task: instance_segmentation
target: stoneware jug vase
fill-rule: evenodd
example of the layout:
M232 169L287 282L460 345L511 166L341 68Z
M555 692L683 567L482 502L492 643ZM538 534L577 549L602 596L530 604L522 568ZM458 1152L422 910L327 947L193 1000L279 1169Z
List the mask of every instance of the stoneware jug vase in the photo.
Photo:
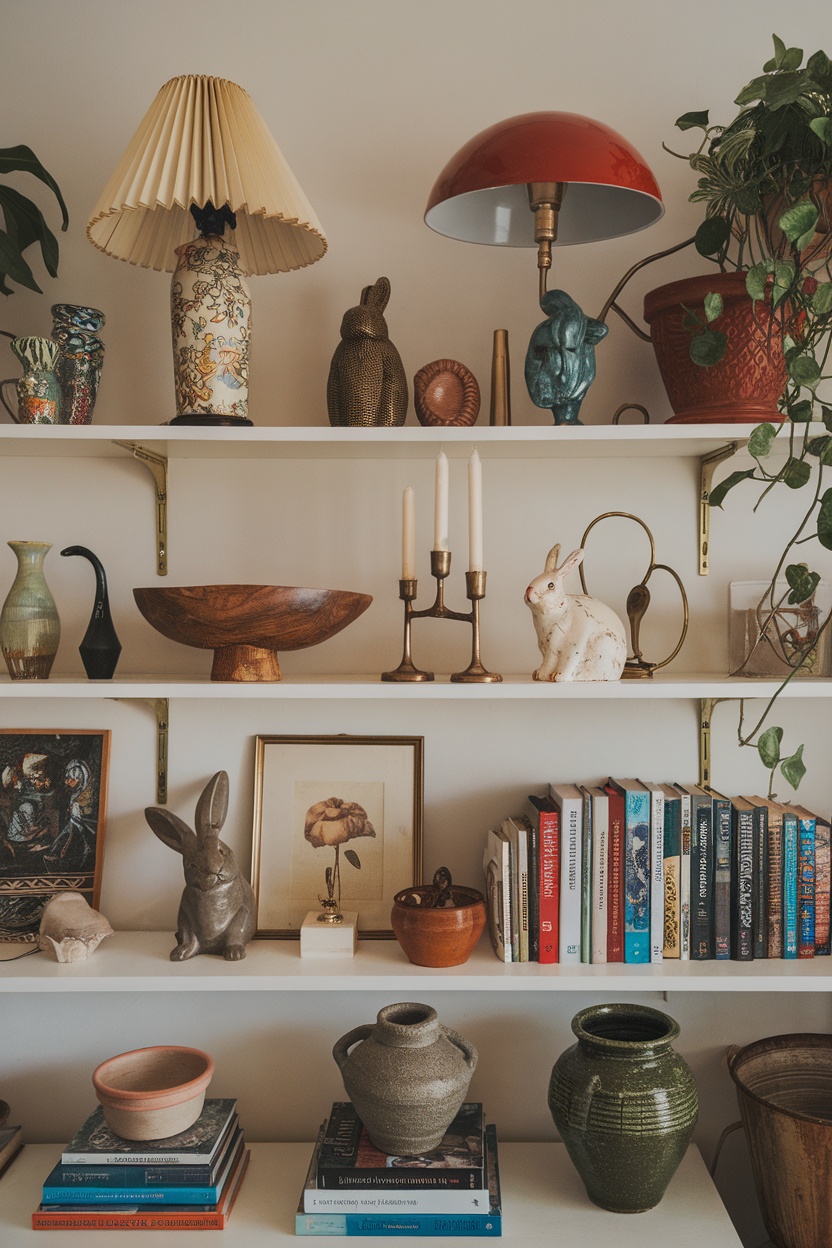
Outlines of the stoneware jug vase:
M347 1093L374 1144L379 1150L392 1155L415 1155L437 1147L465 1099L477 1059L476 1049L457 1033L439 1022L435 1009L419 1003L397 1003L380 1009L376 1023L359 1026L342 1036L333 1047L333 1055L341 1071Z
M9 541L8 545L15 553L18 563L17 574L0 612L0 646L12 679L46 679L49 675L60 642L60 624L56 605L44 577L43 561L51 547L50 543L27 541Z
M591 1200L597 1205L612 1212L636 1213L658 1205L688 1146L697 1117L698 1099L693 1076L685 1061L671 1048L681 1029L672 1018L652 1008L626 1004L592 1006L576 1014L571 1023L578 1042L559 1056L551 1075L548 1098L553 1119Z

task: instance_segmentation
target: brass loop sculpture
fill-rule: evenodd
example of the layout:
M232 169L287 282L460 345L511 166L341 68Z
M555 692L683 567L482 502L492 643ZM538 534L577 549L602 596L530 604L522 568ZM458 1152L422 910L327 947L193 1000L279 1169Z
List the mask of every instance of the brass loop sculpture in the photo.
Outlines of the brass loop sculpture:
M677 656L685 640L689 624L689 610L687 597L682 581L673 568L655 561L655 545L652 532L644 521L634 514L620 511L611 511L597 516L586 528L580 542L581 547L585 548L587 537L594 526L604 520L615 517L632 520L641 526L647 534L650 545L650 561L646 572L641 581L630 590L627 597L626 609L629 625L631 654L625 662L622 678L652 678L654 672L667 665ZM680 592L683 608L683 626L678 641L669 655L660 661L653 662L644 658L640 646L640 631L642 622L651 602L648 582L653 573L658 570L667 572L675 581ZM585 563L579 569L583 593L588 593L585 575Z

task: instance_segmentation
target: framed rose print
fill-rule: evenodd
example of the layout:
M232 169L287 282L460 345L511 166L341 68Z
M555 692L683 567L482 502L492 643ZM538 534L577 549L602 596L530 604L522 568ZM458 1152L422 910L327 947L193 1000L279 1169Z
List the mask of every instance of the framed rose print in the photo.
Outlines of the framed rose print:
M297 938L307 912L320 909L334 876L340 875L340 897L344 909L359 912L358 935L364 938L393 938L389 917L395 891L421 882L423 791L423 737L340 736L257 736L256 743L252 883L257 903L257 937Z
M79 891L93 908L98 908L103 858L110 735L109 731L77 730L27 730L0 729L0 941L36 940L43 908L51 897L62 891Z

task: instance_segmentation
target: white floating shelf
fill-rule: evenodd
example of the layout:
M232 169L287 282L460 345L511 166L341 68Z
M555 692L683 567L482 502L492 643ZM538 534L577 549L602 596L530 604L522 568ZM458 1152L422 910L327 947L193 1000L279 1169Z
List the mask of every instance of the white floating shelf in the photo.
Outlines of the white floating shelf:
M383 682L378 674L289 676L278 682L212 682L207 676L129 675L106 681L90 681L83 677L51 677L47 680L13 681L7 676L0 676L0 698L50 699L105 698L289 699L392 700L450 699L455 700L608 700L639 701L658 699L743 698L771 698L781 685L775 680L733 678L705 673L608 682L535 682L530 675L506 675L500 683L468 684L453 683L447 674L439 674L434 681L421 683ZM832 678L794 678L779 695L785 698L827 698L832 696Z
M660 965L541 965L537 963L503 964L497 960L484 936L469 961L459 968L427 969L411 965L395 940L360 940L357 955L351 959L301 959L298 940L255 940L248 945L245 960L228 964L219 956L199 955L183 963L171 963L168 956L175 943L172 932L118 932L104 941L87 961L61 966L43 953L0 963L0 992L142 992L223 991L309 992L366 991L400 994L470 991L569 992L829 992L832 988L832 959L827 957L797 961L765 960L751 963L667 961ZM3 959L27 947L10 943L0 947Z

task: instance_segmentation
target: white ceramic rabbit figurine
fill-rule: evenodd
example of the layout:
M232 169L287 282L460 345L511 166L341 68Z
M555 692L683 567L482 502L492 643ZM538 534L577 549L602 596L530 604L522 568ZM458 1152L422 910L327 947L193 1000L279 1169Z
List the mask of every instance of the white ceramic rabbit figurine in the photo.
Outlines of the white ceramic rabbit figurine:
M619 679L625 664L627 648L625 627L612 608L590 595L572 595L564 592L564 579L583 559L583 549L572 552L558 568L557 564L560 548L558 543L549 552L543 573L536 577L526 589L525 600L532 612L543 663L532 673L535 680L564 681L598 681Z
M227 772L219 771L209 781L196 806L194 832L173 812L157 807L145 809L146 820L157 837L183 856L185 880L177 921L176 944L170 955L171 960L181 961L200 953L221 953L227 961L245 958L245 946L255 932L255 903L252 888L241 874L232 852L218 837L228 809L229 785Z

